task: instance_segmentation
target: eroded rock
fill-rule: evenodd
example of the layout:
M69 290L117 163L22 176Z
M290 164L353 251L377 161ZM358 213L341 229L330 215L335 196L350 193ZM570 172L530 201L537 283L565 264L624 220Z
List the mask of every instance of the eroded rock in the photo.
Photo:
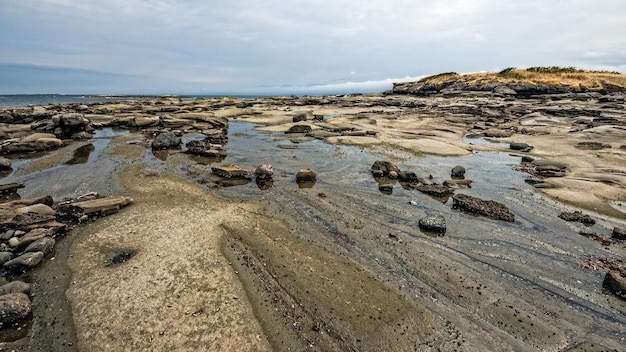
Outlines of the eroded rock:
M514 222L514 216L504 204L491 200L483 200L479 198L463 194L458 194L453 196L453 208L459 209L473 214L485 216L497 220L502 220L510 222Z
M431 213L424 217L419 220L418 225L421 230L427 232L432 232L443 235L446 231L446 224L444 216L438 213Z

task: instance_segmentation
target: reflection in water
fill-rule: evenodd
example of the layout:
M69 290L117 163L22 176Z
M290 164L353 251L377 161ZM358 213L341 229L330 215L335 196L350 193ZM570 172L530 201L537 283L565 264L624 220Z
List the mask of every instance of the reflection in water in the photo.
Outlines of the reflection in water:
M316 181L302 181L304 182L299 182L297 183L299 188L311 188L315 185Z
M196 155L189 155L189 159L194 161L199 164L204 165L210 165L214 163L219 163L223 162L227 155L223 154L224 155L220 155L212 157L211 157Z
M387 195L391 195L393 192L393 185L391 184L379 184L379 188L378 186L380 192Z
M82 146L75 150L71 159L64 164L68 165L85 164L88 160L90 155L95 149L94 145L92 144L89 144Z
M226 178L225 179L221 179L216 181L215 183L223 187L227 187L238 186L247 184L251 182L251 179L247 178L234 178L230 179Z
M257 187L261 190L266 190L272 188L274 185L274 181L271 177L267 178L261 178L257 177L256 180Z

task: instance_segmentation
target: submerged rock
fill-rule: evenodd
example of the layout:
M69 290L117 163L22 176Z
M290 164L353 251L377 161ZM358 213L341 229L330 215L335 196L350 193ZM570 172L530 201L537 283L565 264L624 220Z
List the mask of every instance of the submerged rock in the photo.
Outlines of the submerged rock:
M497 220L502 220L510 222L514 222L514 216L504 204L491 200L484 200L471 196L463 194L458 194L453 196L453 208L457 208L465 211L471 213L488 217Z

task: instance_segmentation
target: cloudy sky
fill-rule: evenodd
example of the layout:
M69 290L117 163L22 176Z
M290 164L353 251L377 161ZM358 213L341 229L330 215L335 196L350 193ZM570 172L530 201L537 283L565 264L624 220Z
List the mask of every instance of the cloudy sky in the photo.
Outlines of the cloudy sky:
M574 66L587 69L607 69L626 73L626 1L621 0L337 0L60 0L0 0L0 94L34 93L161 94L301 94L378 91L390 89L392 82L415 79L420 76L451 71L462 73L500 70L507 67L554 66Z

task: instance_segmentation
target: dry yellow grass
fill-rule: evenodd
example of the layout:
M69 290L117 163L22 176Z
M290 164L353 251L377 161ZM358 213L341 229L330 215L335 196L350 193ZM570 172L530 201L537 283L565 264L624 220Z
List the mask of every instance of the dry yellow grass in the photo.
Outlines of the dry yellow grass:
M626 87L626 74L622 74L617 72L599 71L586 71L573 68L545 67L521 69L511 68L498 72L476 73L460 75L453 72L439 74L423 78L420 82L442 84L449 82L466 82L478 86L483 86L495 82L506 84L513 83L522 83L552 85L564 85L572 87L576 91L585 90L600 90L605 84L615 85L621 87Z

